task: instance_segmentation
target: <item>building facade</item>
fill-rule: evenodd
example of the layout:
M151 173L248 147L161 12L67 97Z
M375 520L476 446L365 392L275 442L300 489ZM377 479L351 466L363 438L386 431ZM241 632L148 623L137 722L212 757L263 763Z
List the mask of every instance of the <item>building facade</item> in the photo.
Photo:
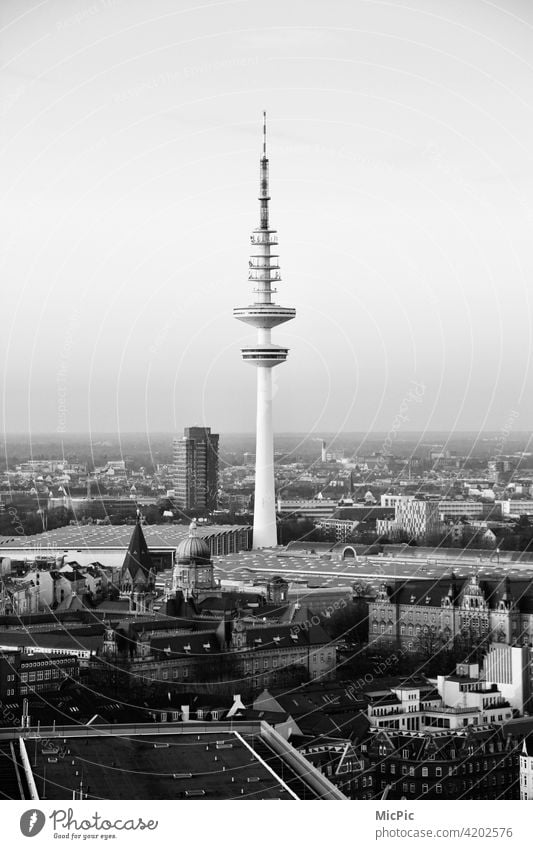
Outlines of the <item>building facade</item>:
M498 726L485 725L454 731L427 731L423 733L380 729L373 729L365 746L368 765L367 779L371 779L372 790L366 793L366 798L381 798L385 792L389 800L442 799L518 799L518 760L520 747Z
M239 619L223 621L208 630L196 631L189 630L154 638L147 634L141 635L139 641L122 652L112 629L107 632L104 646L107 657L145 684L151 682L182 684L191 686L238 679L242 687L255 689L273 685L280 686L311 680L329 680L334 677L336 666L336 647L320 626L301 627L283 624L256 626Z
M184 436L173 443L173 462L176 469L175 490L175 496L178 506L184 510L197 509L203 511L215 510L217 506L218 494L219 460L218 462L219 438L218 434L211 433L210 427L190 427L184 429Z
M463 639L466 645L487 646L492 642L510 645L533 646L533 592L528 582L505 579L479 580L475 572L467 579L454 577L432 581L426 580L409 580L397 585L380 584L374 600L369 602L369 640L373 646L384 648L401 648L407 651L420 651L431 654L431 642L434 649L443 642L451 647L456 639Z
M442 528L441 516L439 502L427 500L410 496L397 496L383 495L381 501L381 507L395 507L395 519L378 519L376 523L376 530L379 536L389 536L393 538L403 534L416 541L423 540L429 535L439 533Z
M520 767L520 775L519 779L520 785L520 800L533 800L533 739L530 735L524 739L519 761Z

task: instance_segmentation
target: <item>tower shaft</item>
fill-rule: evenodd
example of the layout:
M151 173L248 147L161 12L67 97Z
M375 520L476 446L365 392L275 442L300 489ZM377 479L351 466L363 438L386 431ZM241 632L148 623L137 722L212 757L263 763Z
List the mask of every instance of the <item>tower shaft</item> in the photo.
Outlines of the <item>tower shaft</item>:
M269 367L259 366L257 370L257 408L256 431L256 459L255 482L253 540L253 548L271 547L277 545L277 534L275 492L273 428L272 405L272 372Z
M278 306L271 298L276 291L271 283L280 281L279 257L271 252L277 241L277 232L269 227L269 164L266 152L266 116L264 112L263 139L263 150L260 162L260 189L259 193L260 215L259 227L253 231L251 238L252 248L249 264L249 280L254 286L254 302L248 306L234 309L234 317L257 328L257 343L241 349L244 361L256 366L257 372L256 466L253 541L254 548L277 546L272 406L272 368L286 360L288 349L271 343L272 328L295 317L296 309Z

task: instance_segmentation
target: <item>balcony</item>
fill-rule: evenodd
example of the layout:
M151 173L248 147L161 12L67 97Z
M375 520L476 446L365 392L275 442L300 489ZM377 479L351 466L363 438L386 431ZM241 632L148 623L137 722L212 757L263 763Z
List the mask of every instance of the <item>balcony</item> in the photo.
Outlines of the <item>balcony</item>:
M278 244L278 239L276 233L272 231L268 231L256 231L250 235L250 240L253 245Z
M249 268L260 269L279 269L279 265L277 261L280 258L276 255L273 255L269 257L251 257L249 264Z
M255 282L274 282L282 280L279 271L274 271L272 274L269 267L265 267L265 269L252 269L249 273L248 281Z

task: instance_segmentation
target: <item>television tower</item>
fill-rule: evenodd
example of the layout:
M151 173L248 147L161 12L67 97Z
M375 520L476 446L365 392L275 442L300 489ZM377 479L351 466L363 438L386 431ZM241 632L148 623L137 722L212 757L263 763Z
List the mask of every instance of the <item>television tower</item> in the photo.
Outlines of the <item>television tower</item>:
M276 305L271 298L277 291L271 284L280 281L279 256L270 251L278 244L277 233L269 226L269 163L266 150L266 113L263 113L263 149L260 161L260 225L251 234L252 252L249 263L249 281L253 283L254 301L250 306L233 309L234 317L257 328L257 344L242 348L243 360L257 367L256 464L253 539L253 548L272 547L277 545L276 507L275 500L273 426L272 421L272 368L286 360L289 349L271 344L271 332L272 328L295 317L296 309Z

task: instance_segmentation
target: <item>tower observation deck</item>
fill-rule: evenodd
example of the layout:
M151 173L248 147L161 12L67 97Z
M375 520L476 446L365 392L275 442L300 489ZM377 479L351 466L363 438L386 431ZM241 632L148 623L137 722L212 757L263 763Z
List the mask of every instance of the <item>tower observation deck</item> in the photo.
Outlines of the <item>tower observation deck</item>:
M276 546L277 538L274 478L272 407L272 381L271 368L286 361L288 349L271 343L271 329L295 317L297 311L293 308L279 306L272 299L277 290L272 286L281 281L278 253L274 253L278 245L277 232L269 227L269 164L266 147L266 113L264 113L263 132L263 149L260 161L260 188L259 193L260 215L259 226L251 234L252 251L249 262L249 281L253 284L254 302L248 306L235 308L233 312L235 318L257 328L257 343L242 348L242 360L257 367L256 465L253 540L254 548Z

